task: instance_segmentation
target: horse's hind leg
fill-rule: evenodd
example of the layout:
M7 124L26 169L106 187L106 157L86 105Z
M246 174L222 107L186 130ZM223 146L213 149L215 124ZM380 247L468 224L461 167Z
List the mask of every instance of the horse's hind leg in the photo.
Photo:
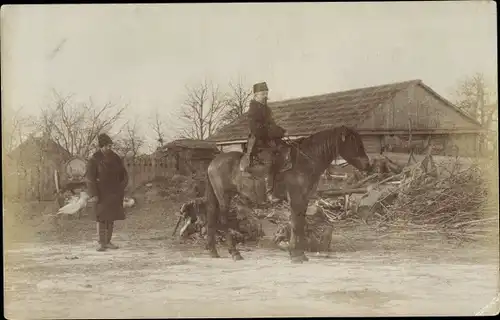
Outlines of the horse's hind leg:
M217 219L217 209L218 209L216 205L212 203L207 206L207 245L206 249L208 250L211 257L214 258L218 258L220 257L217 251L216 244Z
M206 248L212 258L218 258L220 257L217 251L216 244L217 220L218 215L219 211L219 201L216 195L210 175L207 180L207 192L206 196L207 210L207 224L206 228L207 232L207 246Z
M239 251L236 247L235 233L237 233L238 227L238 222L236 214L233 218L233 216L229 217L228 218L227 224L225 228L226 232L226 240L228 247L228 251L231 255L234 261L244 260ZM226 212L229 213L229 211Z

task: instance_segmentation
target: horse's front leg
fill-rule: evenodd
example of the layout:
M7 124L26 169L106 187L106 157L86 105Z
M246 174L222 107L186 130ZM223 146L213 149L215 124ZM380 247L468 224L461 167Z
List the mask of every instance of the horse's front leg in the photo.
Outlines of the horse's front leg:
M233 217L229 216L230 211L229 206L231 199L230 197L229 199L225 199L225 202L223 206L221 206L220 212L222 227L225 232L226 242L228 249L229 254L232 256L233 260L238 261L243 259L240 252L236 249L235 233L237 233L238 225L238 221L236 216Z
M233 233L237 230L234 228L228 227L230 228L226 228L226 243L228 247L228 251L231 255L234 261L235 260L236 261L243 260L243 257L242 257L240 252L239 251L236 247L235 234Z

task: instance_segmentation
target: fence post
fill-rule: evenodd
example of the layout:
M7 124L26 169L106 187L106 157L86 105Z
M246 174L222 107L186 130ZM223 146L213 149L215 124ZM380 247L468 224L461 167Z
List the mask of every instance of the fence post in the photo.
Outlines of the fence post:
M153 155L151 155L152 164L153 178L153 179L156 178L157 174L157 164L156 157L153 153Z

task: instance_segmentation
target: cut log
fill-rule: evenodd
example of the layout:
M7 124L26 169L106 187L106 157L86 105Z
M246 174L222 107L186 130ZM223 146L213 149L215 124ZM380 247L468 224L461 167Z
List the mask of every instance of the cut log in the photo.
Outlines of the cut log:
M375 173L371 175L367 177L366 177L358 182L351 186L351 189L356 189L361 187L369 181L380 176L380 174L379 173Z
M352 189L346 189L334 190L330 190L318 191L318 194L321 196L339 196L351 194L356 193L362 194L368 192L367 188L354 188Z

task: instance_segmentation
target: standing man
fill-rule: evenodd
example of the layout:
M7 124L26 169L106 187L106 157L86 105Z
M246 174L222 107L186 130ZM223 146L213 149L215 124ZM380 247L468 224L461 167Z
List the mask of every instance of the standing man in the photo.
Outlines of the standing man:
M98 251L104 251L107 249L118 249L117 246L111 243L111 239L113 231L114 221L119 220L125 220L125 215L123 205L124 195L124 191L128 183L128 174L122 160L111 148L113 143L110 137L106 134L99 134L98 141L99 150L92 155L87 165L87 180L89 193L93 201L95 201L95 215L97 224L99 243Z
M280 147L283 146L282 137L283 139L286 130L276 124L273 118L272 111L267 104L269 90L265 81L260 83L254 84L253 88L254 98L250 101L248 115L249 122L250 136L248 140L246 158L247 156L247 163L251 163L250 160L251 156L254 152L254 147L259 145L273 148L275 152L281 155ZM273 161L267 176L266 181L268 200L272 202L280 201L273 196L274 180L276 174L277 168L276 162L280 163L282 161ZM285 157L281 169L285 170L291 167L289 159L289 148L285 146Z

